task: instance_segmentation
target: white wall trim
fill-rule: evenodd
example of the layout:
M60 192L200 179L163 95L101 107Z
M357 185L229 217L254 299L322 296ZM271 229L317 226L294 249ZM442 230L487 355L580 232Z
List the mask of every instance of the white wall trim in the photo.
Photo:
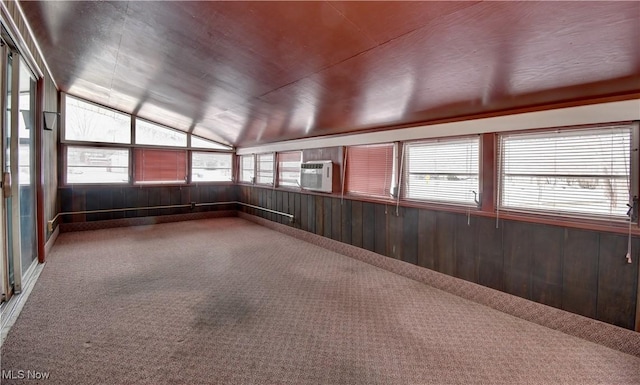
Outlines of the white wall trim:
M245 147L236 149L238 155L279 151L285 151L351 145L369 144L452 136L479 134L489 132L499 132L591 124L625 121L640 120L640 99L629 100L539 111L447 123L427 125L368 133L357 134L337 135L293 140L271 143L259 146Z

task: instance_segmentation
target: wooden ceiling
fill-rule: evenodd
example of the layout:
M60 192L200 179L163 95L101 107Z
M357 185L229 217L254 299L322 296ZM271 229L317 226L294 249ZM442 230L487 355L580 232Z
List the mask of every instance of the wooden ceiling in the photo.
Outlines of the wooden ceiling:
M141 2L20 1L60 90L133 114L218 141L240 147L291 139L391 127L562 102L632 94L640 91L640 2L310 2Z

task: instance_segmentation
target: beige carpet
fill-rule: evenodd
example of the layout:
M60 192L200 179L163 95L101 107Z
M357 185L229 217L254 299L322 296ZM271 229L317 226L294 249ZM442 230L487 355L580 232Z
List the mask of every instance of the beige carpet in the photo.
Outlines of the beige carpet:
M376 384L640 384L640 359L497 311L359 261L337 254L236 217L155 225L61 234L28 302L1 350L3 376L29 370L49 373L48 380L2 380L2 384Z

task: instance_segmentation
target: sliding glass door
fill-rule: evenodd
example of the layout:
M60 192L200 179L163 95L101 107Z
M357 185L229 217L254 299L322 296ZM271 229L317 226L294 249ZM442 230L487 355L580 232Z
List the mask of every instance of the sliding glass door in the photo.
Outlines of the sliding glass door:
M12 246L11 242L12 236L8 220L11 216L11 197L7 196L10 192L10 182L8 178L10 175L10 158L9 154L10 144L10 136L11 130L6 128L11 126L11 93L13 82L12 62L13 62L12 56L5 42L1 40L0 73L0 85L1 89L0 100L0 107L1 131L2 129L0 159L2 166L2 177L0 181L2 193L2 204L0 204L0 248L2 257L0 260L0 280L2 292L2 301L6 301L12 294L14 279L13 259L11 255Z
M35 93L36 83L35 78L21 58L19 70L19 115L17 123L17 136L17 148L11 148L11 151L18 151L18 161L17 168L18 176L17 191L15 191L19 196L19 215L20 237L21 270L23 278L37 257L36 232L35 224L36 208L34 145L35 119Z
M6 301L11 295L22 291L23 281L27 276L37 257L35 218L36 216L34 154L35 106L35 92L36 82L34 76L16 51L3 39L0 59L2 96L0 100L2 111L2 149L1 153L2 175L1 181L2 203L0 210L0 236L2 240L2 260L0 264L0 283L2 287L2 300Z

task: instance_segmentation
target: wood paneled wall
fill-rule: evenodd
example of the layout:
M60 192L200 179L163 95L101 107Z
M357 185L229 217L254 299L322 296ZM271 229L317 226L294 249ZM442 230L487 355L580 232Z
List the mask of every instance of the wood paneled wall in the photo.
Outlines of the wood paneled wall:
M551 306L630 329L635 327L640 240L633 238L633 264L626 264L627 238L622 235L508 220L500 220L498 229L495 219L433 210L400 207L397 217L395 206L327 196L241 185L237 188L239 201L293 214L296 218L292 224L286 217L245 207L242 211L398 259Z
M236 201L236 187L232 185L196 185L192 186L100 186L72 187L59 188L59 194L61 201L61 212L69 212L138 207L143 207L200 203ZM181 214L196 212L224 210L234 210L236 205L226 205L198 207L193 209L187 208L156 209L150 210L137 210L121 212L70 215L62 217L63 223L106 220L150 216Z
M58 145L61 122L61 117L59 117L55 128L50 131L44 130L42 136L43 181L44 195L44 220L47 221L55 217L58 211ZM58 90L47 72L44 81L44 106L43 110L49 112L59 112ZM46 240L48 240L52 233L47 229L46 222L38 225L45 227Z
M29 33L28 26L19 9L17 1L13 0L4 2L7 10L7 16L11 18L15 24L16 31L22 38L24 42L16 41L23 56L28 57L25 51L29 51L39 69L44 75L44 91L43 89L44 100L43 111L59 112L58 105L58 91L54 82L45 67L43 58L39 53L35 42ZM48 240L52 233L47 230L46 222L54 217L58 211L57 191L58 187L57 174L57 157L58 129L43 132L42 149L42 157L44 164L43 171L44 195L44 222L36 225L43 227L46 240ZM44 119L41 115L36 119ZM60 122L57 123L59 128Z

